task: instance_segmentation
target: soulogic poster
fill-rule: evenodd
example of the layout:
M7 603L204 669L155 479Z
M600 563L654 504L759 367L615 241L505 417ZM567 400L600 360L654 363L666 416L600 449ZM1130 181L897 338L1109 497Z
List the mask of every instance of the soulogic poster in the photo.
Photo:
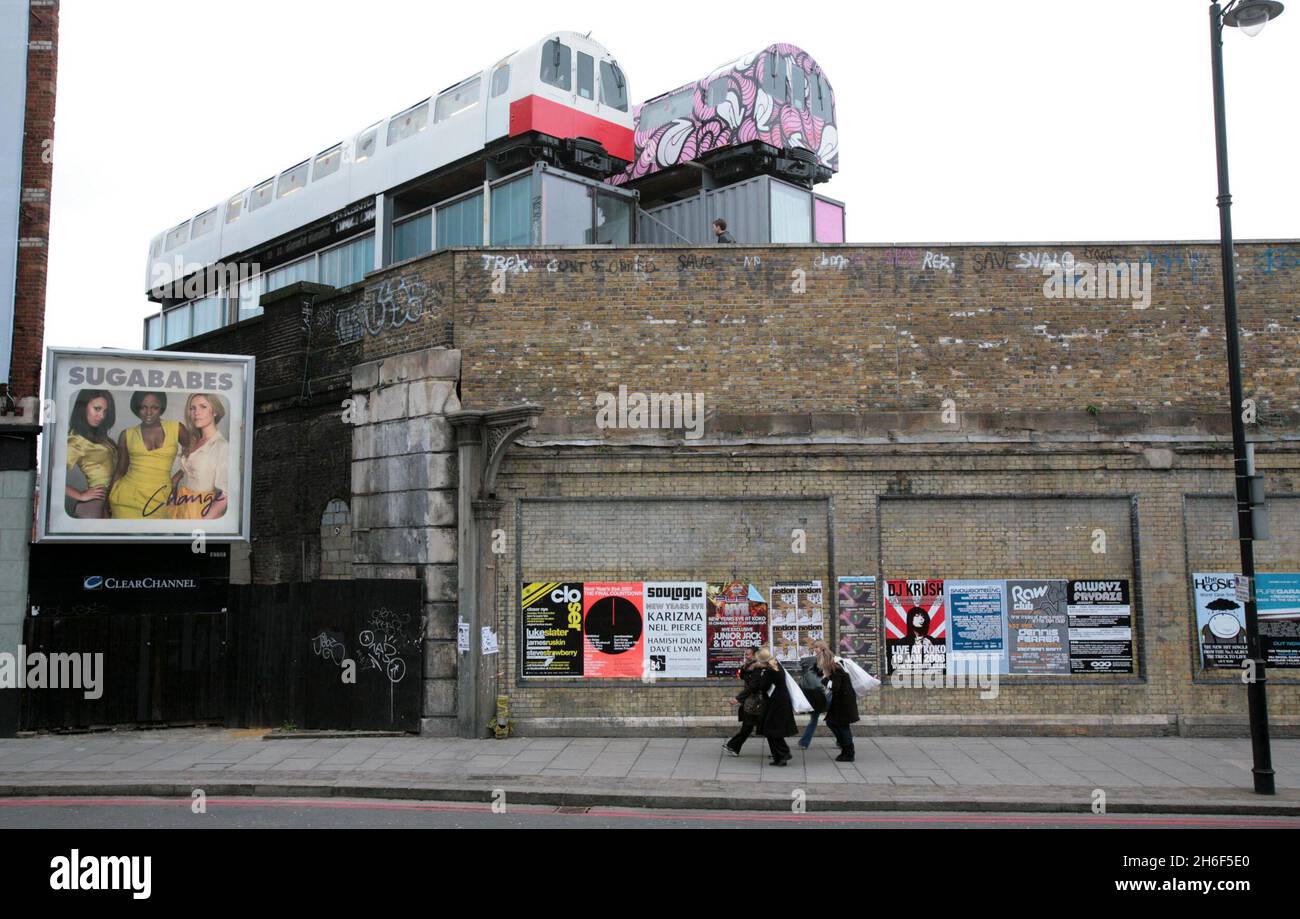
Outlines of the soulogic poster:
M707 584L703 582L645 582L644 589L646 675L657 678L704 678L707 671Z
M642 678L644 665L644 651L643 584L639 582L626 583L586 583L583 587L584 629L584 675L589 678Z
M892 579L885 582L884 623L888 673L945 673L947 668L947 628L943 579Z
M1071 673L1133 673L1132 611L1128 579L1110 580L1071 580L1068 585L1069 657Z
M525 639L522 674L526 677L550 677L575 678L584 676L583 625L583 583L534 582L524 584L522 590L522 610Z
M1009 670L1011 674L1048 674L1061 675L1070 673L1067 599L1066 594L1067 584L1066 580L1008 580L1008 650Z
M768 604L755 586L735 581L727 583L709 584L708 589L708 644L707 659L708 677L734 678L743 661L745 649L764 645L768 641L769 619Z

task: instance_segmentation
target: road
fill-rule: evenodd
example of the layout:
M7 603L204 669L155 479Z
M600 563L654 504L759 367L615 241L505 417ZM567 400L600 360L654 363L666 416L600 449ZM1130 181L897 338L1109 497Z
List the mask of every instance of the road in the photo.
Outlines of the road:
M1300 817L1254 817L1187 815L879 812L875 813L811 812L802 814L752 811L648 810L603 807L583 808L504 804L504 812L494 812L490 804L335 798L207 798L204 813L194 813L190 799L111 798L0 798L0 829L25 829L384 828L487 829L502 828L563 829L660 828L876 828L903 827L954 828L973 827L1133 829L1137 828L1214 829L1267 828L1300 829Z

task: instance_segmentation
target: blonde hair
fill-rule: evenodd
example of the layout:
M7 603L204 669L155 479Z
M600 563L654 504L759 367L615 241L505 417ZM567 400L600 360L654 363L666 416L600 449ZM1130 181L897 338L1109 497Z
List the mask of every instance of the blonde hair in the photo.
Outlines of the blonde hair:
M776 669L776 664L771 651L767 646L762 646L756 654L756 659L759 663L772 669Z
M823 647L818 651L817 658L817 666L823 676L829 676L835 668L835 661L834 656L827 646L823 643Z
M190 424L190 408L194 399L201 397L208 402L213 414L213 427L216 428L225 416L224 404L218 395L196 391L187 398L184 411L184 423L186 427L196 438L201 433Z

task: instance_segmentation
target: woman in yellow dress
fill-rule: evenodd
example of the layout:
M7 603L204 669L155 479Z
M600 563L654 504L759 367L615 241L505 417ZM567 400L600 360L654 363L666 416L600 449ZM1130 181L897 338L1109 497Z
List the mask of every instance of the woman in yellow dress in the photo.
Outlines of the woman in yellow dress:
M71 418L67 447L67 469L78 467L86 479L86 488L81 491L65 484L65 496L71 500L71 516L78 518L100 519L107 516L107 497L117 463L116 448L109 434L115 423L115 404L111 394L103 390L81 390L75 402Z
M189 438L180 461L180 470L173 478L176 490L171 511L173 519L215 519L225 514L228 504L229 444L217 428L225 413L221 400L213 394L195 392L187 399L185 415Z
M109 494L110 513L114 519L164 519L168 517L167 508L172 489L172 471L178 452L188 445L188 432L180 422L162 419L168 401L165 393L138 391L131 396L130 407L141 423L124 431L119 438L116 480Z

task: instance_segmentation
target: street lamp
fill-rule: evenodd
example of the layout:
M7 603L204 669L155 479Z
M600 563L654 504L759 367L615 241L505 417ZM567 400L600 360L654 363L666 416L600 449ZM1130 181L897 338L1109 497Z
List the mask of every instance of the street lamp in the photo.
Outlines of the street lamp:
M1223 25L1239 28L1250 37L1258 34L1268 22L1282 13L1283 5L1275 0L1231 0L1225 10L1216 2L1210 6L1211 43L1221 238L1221 253L1234 460L1236 507L1242 573L1247 585L1245 608L1248 657L1254 674L1248 672L1247 689L1253 760L1254 791L1261 794L1275 794L1268 726L1265 661L1261 652L1256 603L1256 585L1253 552L1255 502L1252 497L1253 470L1246 443L1235 283L1235 265L1230 216L1231 199L1228 176L1222 55Z

